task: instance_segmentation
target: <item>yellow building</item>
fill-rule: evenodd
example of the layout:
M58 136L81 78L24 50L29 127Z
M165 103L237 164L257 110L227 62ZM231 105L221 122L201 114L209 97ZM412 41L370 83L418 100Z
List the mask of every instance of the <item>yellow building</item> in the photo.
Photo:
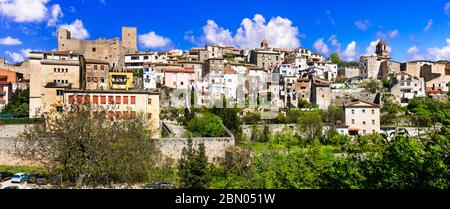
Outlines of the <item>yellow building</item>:
M109 89L114 90L128 90L133 89L133 72L120 72L110 71L109 74Z

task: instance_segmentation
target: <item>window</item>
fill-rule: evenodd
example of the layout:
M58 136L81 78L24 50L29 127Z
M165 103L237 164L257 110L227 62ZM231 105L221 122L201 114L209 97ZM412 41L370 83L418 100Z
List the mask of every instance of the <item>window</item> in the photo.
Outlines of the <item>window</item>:
M98 96L93 96L93 102L94 104L98 104Z
M372 133L375 134L377 132L374 130L372 130Z
M152 114L150 113L148 113L147 116L148 119L152 119Z
M83 98L80 94L78 97L77 95L77 103L81 104L83 102Z
M372 120L372 125L375 125L375 120Z
M115 98L116 104L121 104L121 96L116 96Z
M352 119L352 123L354 126L355 122L355 119Z
M366 121L363 121L363 125L366 125Z
M103 65L101 65L100 68L103 72L105 70L105 66Z
M68 70L66 67L66 72L67 74Z
M121 118L121 112L117 111L116 113L115 111L115 118L118 120L122 119Z
M375 110L372 110L372 114L375 114Z
M98 70L98 65L94 65L94 70Z
M63 91L61 90L56 90L56 95L59 96L63 96Z
M152 103L152 99L150 98L148 98L148 104L151 105Z
M56 68L54 68L54 72L56 72Z
M364 113L366 113L366 110L364 109L361 111Z
M128 96L124 96L123 99L123 104L128 104Z
M351 111L354 116L355 111L356 110L351 110Z
M114 97L112 96L108 96L108 104L113 104L114 102Z
M133 56L132 55L131 60L139 60L139 57L137 56Z
M144 60L148 60L150 58L148 56L144 56Z
M184 82L181 82L181 85L184 85Z
M366 134L366 130L363 130L363 134Z
M101 96L101 104L106 104L106 96Z
M91 51L96 52L96 48L95 47L91 49L93 50Z
M136 97L135 96L131 96L131 104L136 104Z
M136 112L135 111L131 111L130 118L132 119L136 119Z
M69 104L73 104L74 102L74 96L72 95L70 96L69 97Z
M88 104L89 104L91 100L91 96L90 95L86 95L85 98L85 103Z

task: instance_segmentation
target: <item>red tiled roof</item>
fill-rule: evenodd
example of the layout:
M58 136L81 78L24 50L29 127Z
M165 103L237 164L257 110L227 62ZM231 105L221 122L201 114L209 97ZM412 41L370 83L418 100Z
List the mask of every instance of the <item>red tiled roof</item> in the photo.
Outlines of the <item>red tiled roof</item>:
M370 102L362 101L355 101L357 102L352 102L346 103L345 102L344 107L377 107L379 108L380 106L376 104ZM364 103L363 105L359 105L357 104L362 104L360 103Z
M164 72L179 73L194 73L194 68L184 68L178 67L174 67L172 68L167 68L163 69Z
M231 68L224 68L224 74L237 74L237 72Z

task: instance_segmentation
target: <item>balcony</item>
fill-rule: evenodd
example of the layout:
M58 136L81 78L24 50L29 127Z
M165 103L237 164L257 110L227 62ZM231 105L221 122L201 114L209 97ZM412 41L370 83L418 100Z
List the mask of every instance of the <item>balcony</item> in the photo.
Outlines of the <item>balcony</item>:
M44 87L47 88L69 88L69 90L72 86L72 83L58 83L50 82Z

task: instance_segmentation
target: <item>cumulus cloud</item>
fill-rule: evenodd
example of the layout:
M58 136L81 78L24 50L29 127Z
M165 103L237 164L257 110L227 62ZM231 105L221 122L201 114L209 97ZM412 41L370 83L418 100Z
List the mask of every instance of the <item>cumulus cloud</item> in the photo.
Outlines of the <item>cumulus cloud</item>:
M220 27L212 20L208 20L206 25L204 26L203 27L203 36L202 41L203 41L207 44L230 45L233 45L234 40L233 39L230 31L221 27Z
M433 21L434 20L430 19L427 24L423 30L425 31L423 32L428 32L431 28L433 24Z
M420 52L419 48L417 46L414 46L410 47L407 51L407 53L410 59L415 60L420 60L424 59L423 55Z
M371 25L369 21L370 20L364 19L366 20L359 20L354 23L355 27L359 29L359 30L366 31L371 27Z
M348 61L356 61L358 57L357 48L357 43L354 41L353 41L347 45L346 49L341 55L343 60Z
M6 51L5 53L9 56L12 61L16 63L25 61L29 56L29 53L33 50L29 49L21 49L19 53L15 52Z
M381 32L382 31L377 32L376 36L378 39L382 39L384 40L396 38L399 34L399 30L397 29L390 31L385 32L387 33Z
M61 7L57 4L52 5L50 10L49 8L50 6L46 4L50 1L48 0L0 0L0 15L10 19L15 22L44 22L42 21L56 22L59 17L62 17ZM57 11L59 7L59 12Z
M442 60L450 60L450 38L447 38L446 41L446 45L445 45L441 47L435 47L429 48L426 50L422 50L416 46L414 46L410 47L407 51L408 56L410 60L419 60L426 59L435 61Z
M76 39L85 39L89 38L90 35L88 31L84 26L82 21L78 19L76 20L70 24L64 24L59 26L59 28L64 28L70 31L72 37Z
M48 26L55 26L58 19L64 16L64 15L59 4L56 4L51 7L51 18L48 20L47 25Z
M366 54L371 55L375 54L376 49L376 45L380 42L380 39L377 39L377 40L370 42L369 46L366 49Z
M327 54L329 51L328 45L323 41L324 39L323 38L316 40L316 41L313 45L313 46L316 50L318 52L322 54Z
M153 31L146 34L140 35L139 35L138 39L141 45L146 48L159 49L168 48L172 45L172 41L168 38L158 35L154 32Z
M252 19L246 18L241 21L241 25L237 30L234 36L230 30L219 26L214 20L208 20L206 25L203 28L203 34L199 39L200 45L208 44L229 45L235 46L241 48L257 48L264 39L268 41L271 47L286 48L297 48L301 45L298 37L299 31L297 27L293 26L292 21L286 18L280 17L275 17L266 22L266 20L261 14L256 14ZM196 40L196 38L192 38L192 36L186 37L189 40Z
M438 47L429 48L427 51L428 55L432 58L430 59L439 60L450 60L450 38L447 38L446 41L446 45L440 48Z
M4 38L1 38L0 41L0 45L19 45L23 43L18 39L14 38L13 38L9 36L8 36Z

